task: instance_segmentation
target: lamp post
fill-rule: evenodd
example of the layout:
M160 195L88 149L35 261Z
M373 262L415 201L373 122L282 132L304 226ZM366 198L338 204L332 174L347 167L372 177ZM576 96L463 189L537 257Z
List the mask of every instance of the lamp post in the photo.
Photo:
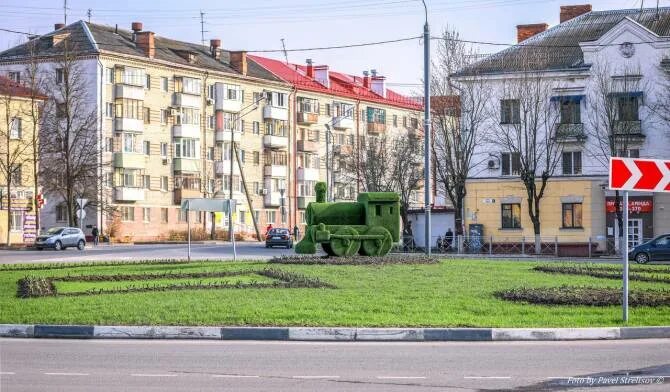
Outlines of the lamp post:
M286 191L286 185L284 181L282 180L280 184L280 190L279 188L280 196L280 205L281 221L283 225L286 221L286 217L285 200L284 195Z
M431 255L431 188L430 184L431 166L430 152L431 142L430 94L430 30L428 20L428 14L425 0L421 0L423 4L425 12L424 38L424 151L424 190L425 224L425 251L427 255Z
M326 130L326 158L325 162L326 168L326 173L327 195L327 202L333 202L332 191L332 178L333 174L332 169L332 158L330 155L330 150L331 138L333 137L330 126L329 124L325 124Z

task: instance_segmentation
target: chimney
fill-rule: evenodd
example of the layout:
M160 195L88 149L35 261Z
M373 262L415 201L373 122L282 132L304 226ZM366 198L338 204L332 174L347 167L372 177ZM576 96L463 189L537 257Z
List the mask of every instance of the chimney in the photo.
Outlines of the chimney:
M145 55L150 58L154 58L155 54L155 48L154 33L149 31L140 31L135 33L135 38L136 46L144 51Z
M376 70L372 70L371 85L371 90L376 94L382 97L386 98L386 94L385 77L377 74Z
M314 77L316 81L325 87L328 88L330 87L329 78L329 69L328 65L319 65L313 67L314 71Z
M57 23L55 24L54 25L54 30L59 30L65 27L65 24L63 23Z
M306 76L310 78L314 78L314 68L313 64L312 59L307 59L306 62L307 65L306 70Z
M543 23L535 24L517 25L517 38L518 44L534 36L547 30L549 24Z
M230 51L230 66L235 70L244 76L248 75L247 74L247 51Z
M560 23L563 23L581 15L592 11L592 4L585 4L583 5L561 6L560 9Z
M212 57L216 59L216 60L220 60L221 56L221 49L220 51L221 44L221 40L219 39L211 39L210 42L210 50Z
M363 71L363 87L369 89L370 87L370 81L369 72L367 71Z
M143 24L140 22L132 22L131 26L131 30L136 33L140 32L143 28Z

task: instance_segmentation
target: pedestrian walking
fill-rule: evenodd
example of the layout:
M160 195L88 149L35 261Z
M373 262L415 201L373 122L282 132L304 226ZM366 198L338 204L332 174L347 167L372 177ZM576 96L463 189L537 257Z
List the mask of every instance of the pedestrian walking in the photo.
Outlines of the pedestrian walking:
M93 239L94 246L98 246L99 240L99 229L96 227L98 226L94 226L91 232Z
M445 233L446 249L448 251L452 249L452 245L454 237L454 234L451 229L452 228L448 228L447 232Z
M297 225L297 223L294 227L293 232L294 238L296 241L300 239L299 238L300 231Z

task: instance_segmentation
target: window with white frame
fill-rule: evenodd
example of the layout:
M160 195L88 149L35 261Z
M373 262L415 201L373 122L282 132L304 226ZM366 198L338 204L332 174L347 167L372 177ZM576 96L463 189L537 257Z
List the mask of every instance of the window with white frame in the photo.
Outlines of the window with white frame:
M166 77L161 77L161 89L163 92L167 92L168 90L168 78Z
M167 124L167 119L168 115L167 114L167 110L165 109L160 109L160 123L163 124Z
M151 177L148 175L144 175L142 176L143 188L146 189L150 189L151 187Z
M146 155L150 155L151 148L151 144L150 141L144 141L143 144L143 153Z
M151 221L151 209L148 207L144 207L142 208L143 214L143 222L148 223Z
M21 139L22 135L22 119L17 117L15 117L11 119L10 128L10 139Z
M106 67L108 68L105 68L105 82L108 84L113 84L115 81L115 73L114 68L110 67Z
M207 98L214 99L216 98L216 88L214 84L211 84L207 86Z
M143 101L134 99L124 98L117 98L115 101L115 116L120 118L137 119L143 119L144 110L143 105Z
M582 155L581 151L568 151L562 153L562 175L577 175L582 174Z
M114 139L111 137L107 137L103 140L105 140L105 151L108 152L114 152Z
M342 117L346 118L353 119L354 111L354 105L342 102L333 102L333 115L338 117Z
M160 145L160 151L161 157L165 158L168 157L168 144L164 142L161 142Z
M146 75L145 69L133 67L123 66L125 67L119 67L119 74L120 78L119 82L123 84L137 86L142 87L146 87L147 80Z
M234 113L224 112L223 114L224 130L229 131L236 131L237 129L237 124L239 119L239 115L238 113Z
M268 91L267 93L266 91L266 100L268 104L275 107L286 108L287 106L287 95L286 93L276 92L272 92Z
M130 153L137 152L137 147L139 144L138 135L134 133L125 132L124 134L123 132L123 152Z
M176 117L175 121L175 125L184 125L188 124L193 125L200 125L200 110L196 108L180 107L179 109L179 113Z
M175 157L180 158L199 158L199 140L191 138L175 138Z
M122 207L121 208L121 220L124 221L134 221L135 219L134 213L135 208L133 207L124 206Z
M64 72L63 68L57 68L55 71L55 80L56 84L62 84L64 81Z
M315 190L316 181L301 181L299 182L298 191L298 196L305 197L311 197L315 196Z
M318 114L320 110L319 102L315 99L303 97L298 97L298 111L304 113L314 113Z
M272 210L267 210L266 213L266 222L269 223L275 223L276 221L276 211Z
M11 71L9 72L8 73L8 78L14 82L16 83L20 83L21 81L21 75L20 71Z
M12 210L10 216L10 230L13 231L22 231L23 229L23 211L16 211Z
M166 176L161 176L161 191L167 192L168 190L168 177Z
M239 85L229 84L224 84L224 97L222 97L226 100L241 101L242 99L242 91L240 86Z
M201 95L202 85L201 80L196 78L184 77L175 77L175 91L177 92L190 94L197 95Z
M114 103L110 102L106 102L105 107L105 116L109 118L115 117L114 116Z
M520 153L516 152L510 153L501 153L501 174L504 176L512 176L519 175L521 164Z
M252 126L252 130L253 134L260 134L260 123L257 121L253 121Z

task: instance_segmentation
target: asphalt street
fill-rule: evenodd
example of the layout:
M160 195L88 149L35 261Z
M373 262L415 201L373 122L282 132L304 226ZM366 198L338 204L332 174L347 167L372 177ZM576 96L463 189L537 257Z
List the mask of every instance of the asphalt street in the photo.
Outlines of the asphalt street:
M0 339L0 388L3 392L26 391L116 391L125 390L158 391L433 391L508 390L520 391L587 390L597 386L597 390L632 391L667 391L670 386L670 340L553 342L453 342L431 343L360 343L193 341Z

